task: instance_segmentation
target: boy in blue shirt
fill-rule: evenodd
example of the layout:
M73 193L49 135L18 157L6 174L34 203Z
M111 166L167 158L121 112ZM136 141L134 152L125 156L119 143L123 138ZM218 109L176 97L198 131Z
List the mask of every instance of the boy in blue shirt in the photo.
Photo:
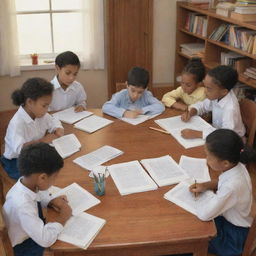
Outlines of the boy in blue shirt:
M107 114L119 118L125 117L128 118L135 118L141 114L152 115L159 114L165 110L165 108L163 104L153 96L151 92L147 90L149 79L149 73L144 69L140 67L133 67L128 73L128 79L126 83L128 89L124 89L116 93L112 96L111 100L106 102L102 107L102 111Z

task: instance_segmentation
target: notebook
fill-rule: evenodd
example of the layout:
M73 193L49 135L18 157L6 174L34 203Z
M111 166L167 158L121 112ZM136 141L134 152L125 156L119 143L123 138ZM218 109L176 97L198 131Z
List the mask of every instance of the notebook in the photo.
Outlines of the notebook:
M75 135L73 134L68 134L53 140L52 143L52 144L63 159L79 151L81 147L81 145L79 141Z
M101 165L101 164L110 160L124 153L123 152L123 151L107 145L104 146L98 149L83 156L76 158L73 162L86 169L92 171L94 167Z
M193 116L188 122L184 122L181 120L181 116L177 116L173 117L155 120L156 123L161 127L169 132L184 148L190 148L203 145L205 142L205 140L200 138L192 139L186 139L181 136L181 130L186 129L192 129L202 131L212 130L213 128L212 126L200 117L198 116Z
M138 161L130 161L132 162L128 162L119 164L115 164L108 167L108 169L113 180L121 195L127 195L133 193L143 192L145 191L156 190L157 186L154 182L141 166Z
M183 180L188 178L188 176L180 166L168 155L157 158L144 159L140 161L157 184L159 187L173 184L178 183Z
M65 123L72 124L80 120L93 114L93 113L88 111L76 112L73 110L76 108L72 107L55 113L52 115L56 118Z
M133 125L137 125L146 121L150 119L154 118L162 113L158 113L160 114L150 115L139 115L135 118L130 118L122 117L121 120L128 123Z
M110 120L105 118L94 115L92 115L76 123L75 123L74 127L83 131L90 133L92 133L112 123L113 121Z

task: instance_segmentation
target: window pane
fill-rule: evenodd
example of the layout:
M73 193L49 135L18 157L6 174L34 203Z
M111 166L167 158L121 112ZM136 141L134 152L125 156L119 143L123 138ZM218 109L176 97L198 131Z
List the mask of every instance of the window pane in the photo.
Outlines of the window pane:
M29 14L25 15L17 15L18 30L19 42L20 54L43 53L47 53L52 52L51 41L50 22L50 18L49 14Z
M78 13L59 13L57 14L53 14L53 22L54 44L54 48L57 53L69 50L76 52L82 51L82 14Z
M82 9L82 4L83 0L71 0L73 1L67 0L52 0L52 9L55 10L78 10Z
M15 0L16 2L16 11L34 11L49 10L49 0Z

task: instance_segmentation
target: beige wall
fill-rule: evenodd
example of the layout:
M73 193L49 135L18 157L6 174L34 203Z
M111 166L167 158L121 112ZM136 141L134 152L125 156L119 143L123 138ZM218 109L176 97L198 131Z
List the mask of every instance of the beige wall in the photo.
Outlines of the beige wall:
M154 0L153 44L153 83L172 83L173 81L175 46L175 31L176 9L176 0ZM80 70L77 80L83 84L88 96L88 107L101 107L103 103L107 100L107 71L84 71ZM11 93L16 89L20 87L25 80L31 77L42 77L51 80L54 75L54 70L42 70L38 71L23 71L20 76L12 78L8 76L0 77L0 111L14 108L10 98Z

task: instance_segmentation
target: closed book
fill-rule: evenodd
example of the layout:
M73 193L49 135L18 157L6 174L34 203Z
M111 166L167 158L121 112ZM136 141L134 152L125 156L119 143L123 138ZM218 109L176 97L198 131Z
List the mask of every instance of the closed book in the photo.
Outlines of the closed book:
M239 21L246 22L252 22L256 21L256 14L242 14L234 12L231 13L231 18Z

